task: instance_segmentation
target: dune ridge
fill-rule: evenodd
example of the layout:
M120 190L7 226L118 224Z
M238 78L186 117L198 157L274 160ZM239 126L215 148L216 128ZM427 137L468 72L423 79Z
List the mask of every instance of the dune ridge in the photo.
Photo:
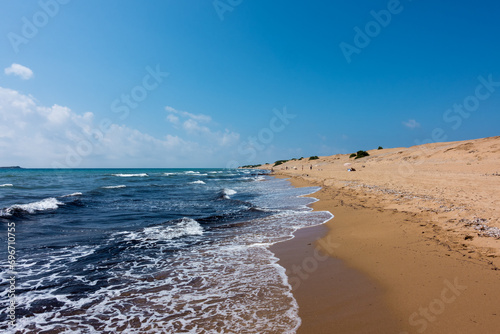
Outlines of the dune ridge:
M349 154L343 154L321 157L317 160L292 160L273 168L273 165L263 165L259 168L274 170L276 174L284 174L300 178L327 187L345 190L349 189L360 195L376 198L382 208L417 214L428 214L425 224L435 232L433 238L455 250L466 252L468 256L481 259L495 267L500 267L500 181L500 136L455 142L434 143L404 148L396 148L367 151L371 156L358 159L349 158ZM353 167L356 172L346 172Z
M327 230L310 231L305 245L300 244L305 238L299 237L278 245L272 249L288 272L290 281L299 278L293 271L310 262L313 249L303 250L308 246L339 260L372 280L354 287L343 283L339 266L327 261L315 263L315 268L294 292L302 321L298 333L330 333L334 327L343 333L454 333L497 332L500 325L500 314L497 310L500 293L497 286L500 276L500 239L498 233L500 226L500 160L500 136L466 141L428 144L406 148L394 148L368 151L370 156L358 159L349 158L349 154L340 154L314 159L292 160L277 166L263 165L258 168L273 170L276 177L288 177L296 187L318 185L323 188L310 196L320 199L311 206L317 210L328 210L336 216L326 224ZM360 300L359 291L368 287L371 292ZM338 302L340 292L344 303ZM348 172L349 167L357 171Z

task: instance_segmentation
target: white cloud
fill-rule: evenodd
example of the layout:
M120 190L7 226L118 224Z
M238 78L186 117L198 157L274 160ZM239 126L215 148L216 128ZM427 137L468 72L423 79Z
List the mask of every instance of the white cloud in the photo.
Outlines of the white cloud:
M402 122L402 124L409 128L413 129L414 128L420 127L420 124L416 121L417 120L411 119L406 122Z
M12 74L17 76L24 80L27 80L33 77L33 71L27 67L24 66L19 64L13 63L11 66L4 69L5 74L10 75Z
M211 121L211 117L206 115L200 114L193 114L185 111L181 111L177 110L172 107L166 105L165 110L168 112L173 114L177 114L183 117L191 119L200 122L209 122Z
M178 124L179 122L179 117L178 117L173 114L168 114L167 117L167 121L168 121L173 124Z
M235 145L239 141L240 135L227 129L223 131L217 130L211 130L207 125L210 125L212 120L210 116L202 114L194 114L189 112L177 110L170 106L166 106L165 109L169 113L166 120L175 125L178 125L181 117L185 119L182 123L182 128L185 132L188 135L192 138L203 138L214 144L225 147ZM210 123L206 125L199 125L200 123Z
M226 162L233 158L239 139L239 134L227 130L221 131L212 131L206 126L200 125L196 119L205 121L212 119L207 116L199 117L190 113L184 113L172 116L189 118L183 123L184 136L166 134L162 137L155 137L124 125L111 124L108 128L103 129L99 127L102 119L90 112L79 114L66 107L55 104L51 107L40 106L33 97L22 94L14 90L0 87L0 165L19 165L27 167L225 167Z

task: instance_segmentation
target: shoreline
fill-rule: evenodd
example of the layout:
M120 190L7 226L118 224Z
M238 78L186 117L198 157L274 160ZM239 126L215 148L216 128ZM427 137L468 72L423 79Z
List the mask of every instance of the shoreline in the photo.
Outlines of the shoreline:
M299 229L293 233L293 238L273 245L269 248L279 260L278 264L285 268L287 276L292 287L292 292L299 305L299 315L301 319L301 325L296 333L331 333L333 327L340 333L398 333L397 328L394 324L395 318L384 299L381 287L371 278L355 269L348 266L325 248L329 246L334 248L338 245L328 245L321 241L321 237L326 236L329 230L327 223ZM288 179L294 187L318 186L315 184L309 184L295 178ZM320 202L317 192L303 196L315 198L319 200L309 205L316 211L329 211L321 209L314 209L314 205ZM273 175L282 179L284 175ZM332 217L329 222L336 218Z
M293 239L270 247L287 271L290 283L297 279L298 273L292 265L307 265L307 277L293 293L297 300L302 323L298 333L434 333L496 333L500 325L500 313L497 308L500 294L496 286L500 280L499 257L500 240L484 234L498 226L498 196L495 191L500 180L493 168L498 168L498 158L480 149L483 142L491 146L500 143L500 136L466 142L428 144L430 150L450 151L458 147L479 148L479 160L472 169L463 160L446 164L426 161L414 166L414 173L410 177L398 175L382 164L396 154L400 159L416 148L386 150L369 153L375 157L354 162L358 173L346 173L343 164L348 158L343 156L321 157L307 173L302 172L300 161L287 162L271 175L281 177L288 177L294 186L319 186L323 188L310 196L319 199L310 206L315 210L331 212L335 217L320 227L297 230ZM471 217L486 217L489 223L481 230L470 224L462 224ZM315 252L330 255L328 260L312 262ZM362 289L370 293L361 294Z
M296 333L330 333L334 329L342 333L452 333L495 332L500 324L500 314L497 310L500 293L496 286L500 280L500 272L493 270L480 261L465 257L426 237L418 217L412 214L380 209L374 202L327 187L311 195L319 200L311 205L314 210L331 212L335 217L323 225L300 229L294 233L294 238L272 246L270 250L281 260L277 262L285 268L291 284L299 278L300 286L292 291L299 305L299 313L302 323ZM294 186L313 186L318 185L293 176L290 180ZM415 225L401 229L402 222L411 222ZM297 266L301 266L306 275L298 276ZM387 234L375 235L381 227ZM324 254L329 254L328 259L322 260ZM318 259L313 266L311 259Z

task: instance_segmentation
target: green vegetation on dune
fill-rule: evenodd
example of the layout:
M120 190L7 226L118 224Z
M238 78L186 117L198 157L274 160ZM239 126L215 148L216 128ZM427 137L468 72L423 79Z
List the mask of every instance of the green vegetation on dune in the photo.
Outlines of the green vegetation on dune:
M274 166L277 166L282 164L290 160L279 160L275 162Z
M349 158L353 158L354 157L356 159L362 158L370 155L369 154L369 153L365 151L361 150L359 151L355 152L357 153L352 153L349 157Z
M261 164L257 164L255 165L249 165L241 166L241 168L256 168L261 166Z

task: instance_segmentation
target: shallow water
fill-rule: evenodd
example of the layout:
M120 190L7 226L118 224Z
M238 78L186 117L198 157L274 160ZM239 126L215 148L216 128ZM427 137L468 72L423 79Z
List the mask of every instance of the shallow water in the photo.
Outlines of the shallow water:
M85 333L125 331L129 333L242 333L294 333L300 324L297 305L283 269L268 248L271 244L288 239L296 229L322 223L332 217L329 212L312 212L306 205L315 200L298 196L314 192L316 188L294 188L286 181L263 175L261 171L209 169L152 169L130 170L82 169L78 170L1 170L0 177L0 192L1 243L7 245L7 225L14 223L16 227L16 327L7 328L8 282L11 273L7 265L7 253L2 254L0 318L1 329L13 333L17 328L22 333L46 331L57 333Z

